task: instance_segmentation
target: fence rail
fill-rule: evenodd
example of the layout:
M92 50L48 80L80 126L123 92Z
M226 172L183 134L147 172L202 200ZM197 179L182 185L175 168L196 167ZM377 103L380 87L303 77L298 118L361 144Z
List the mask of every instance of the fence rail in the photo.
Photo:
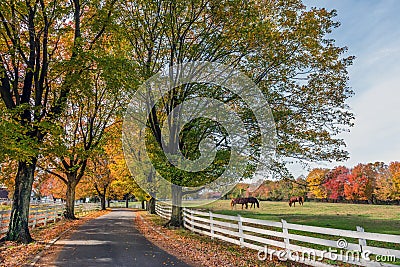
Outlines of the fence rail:
M169 205L156 203L155 209L157 214L161 217L168 220L169 219L170 219L172 212L172 206Z
M28 224L31 229L33 229L40 225L46 226L49 223L53 223L61 219L65 207L61 204L54 204L50 205L44 204L38 205L32 205L30 208L29 220ZM75 205L75 214L78 216L82 216L91 212L92 211L101 209L98 203L84 203ZM0 210L0 235L6 233L8 229L9 220L11 212L10 210Z
M379 245L384 244L398 246L400 239L400 235L394 235L365 232L362 227L357 227L356 231L311 226L288 223L284 220L279 222L247 218L239 215L235 216L230 216L184 208L183 213L184 227L193 232L205 235L238 245L259 251L259 256L264 254L264 258L275 256L281 259L299 262L314 266L332 266L332 260L360 266L400 266L392 264L367 260L372 259L378 254L392 260L400 259L400 250L376 246L378 240ZM170 206L157 204L156 209L157 214L166 219L170 219ZM331 261L323 261L322 258Z

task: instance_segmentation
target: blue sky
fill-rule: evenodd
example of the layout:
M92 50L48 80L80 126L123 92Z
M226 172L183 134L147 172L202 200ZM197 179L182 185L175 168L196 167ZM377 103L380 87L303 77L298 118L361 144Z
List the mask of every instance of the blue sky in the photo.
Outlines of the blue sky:
M338 14L335 20L340 21L342 25L333 32L332 36L339 46L348 46L349 50L348 54L357 56L353 66L349 68L350 76L350 85L356 94L348 102L356 116L355 125L350 132L343 135L351 158L347 162L327 164L317 163L312 166L331 167L341 164L351 167L357 164L378 161L390 162L395 161L400 161L400 13L400 0L305 0L304 3L308 6L324 7L329 10L336 9ZM293 170L295 175L308 173L295 166Z

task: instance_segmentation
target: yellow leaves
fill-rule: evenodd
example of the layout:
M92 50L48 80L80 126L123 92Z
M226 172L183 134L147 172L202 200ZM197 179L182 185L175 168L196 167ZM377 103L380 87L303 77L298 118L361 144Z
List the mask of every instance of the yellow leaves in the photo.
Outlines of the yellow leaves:
M322 199L327 197L327 193L326 189L322 185L326 178L326 174L330 171L326 169L315 168L308 175L306 179L308 187L309 187L309 197L314 198Z

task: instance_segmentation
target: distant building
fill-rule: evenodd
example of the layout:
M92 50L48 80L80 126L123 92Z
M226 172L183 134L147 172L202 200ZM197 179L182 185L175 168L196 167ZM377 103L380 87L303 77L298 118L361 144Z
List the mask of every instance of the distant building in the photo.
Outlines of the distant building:
M6 187L2 185L0 185L0 199L8 199L8 191Z

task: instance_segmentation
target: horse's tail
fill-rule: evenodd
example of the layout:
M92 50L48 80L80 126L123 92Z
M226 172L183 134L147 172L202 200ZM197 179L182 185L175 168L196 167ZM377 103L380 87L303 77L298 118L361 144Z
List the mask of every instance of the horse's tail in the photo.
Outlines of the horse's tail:
M259 208L259 202L257 198L255 198L255 201L257 205L257 208Z

